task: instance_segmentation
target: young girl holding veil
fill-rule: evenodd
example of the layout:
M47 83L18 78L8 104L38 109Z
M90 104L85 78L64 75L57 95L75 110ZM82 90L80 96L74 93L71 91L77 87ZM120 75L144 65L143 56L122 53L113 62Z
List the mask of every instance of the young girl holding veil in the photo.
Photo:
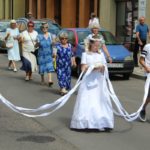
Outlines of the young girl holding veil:
M83 53L82 56L81 64L81 68L82 72L87 70L89 66L94 65L94 69L85 79L83 76L83 80L79 88L79 89L76 101L72 118L70 127L73 129L97 129L103 131L109 130L113 129L114 125L114 119L112 106L110 98L108 92L107 84L104 75L104 70L107 69L106 62L104 55L100 50L100 46L101 44L99 39L95 37L91 37L90 40L89 47L88 51Z

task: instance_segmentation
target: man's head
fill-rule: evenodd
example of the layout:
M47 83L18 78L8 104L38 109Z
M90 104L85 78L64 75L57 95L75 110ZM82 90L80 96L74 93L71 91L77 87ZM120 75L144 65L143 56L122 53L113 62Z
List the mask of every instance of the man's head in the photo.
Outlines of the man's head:
M96 15L93 11L91 14L91 18L97 17L96 16Z
M28 12L27 15L28 18L30 19L32 16L32 12Z
M139 23L142 24L146 23L145 22L145 17L143 16L142 15L139 19Z

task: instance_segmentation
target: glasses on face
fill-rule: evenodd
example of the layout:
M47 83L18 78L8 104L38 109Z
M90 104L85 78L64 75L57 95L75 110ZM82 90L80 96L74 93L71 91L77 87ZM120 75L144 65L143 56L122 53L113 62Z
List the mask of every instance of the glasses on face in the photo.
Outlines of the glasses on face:
M28 27L33 27L31 28L35 27L33 25L29 25Z
M48 27L43 27L43 29L48 29Z
M61 38L61 40L67 40L69 38Z

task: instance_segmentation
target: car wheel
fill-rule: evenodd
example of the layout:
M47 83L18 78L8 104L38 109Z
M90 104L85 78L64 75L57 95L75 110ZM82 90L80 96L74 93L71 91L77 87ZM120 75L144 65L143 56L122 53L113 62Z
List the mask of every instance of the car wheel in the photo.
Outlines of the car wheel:
M129 80L130 76L130 74L123 74L123 78L126 80Z

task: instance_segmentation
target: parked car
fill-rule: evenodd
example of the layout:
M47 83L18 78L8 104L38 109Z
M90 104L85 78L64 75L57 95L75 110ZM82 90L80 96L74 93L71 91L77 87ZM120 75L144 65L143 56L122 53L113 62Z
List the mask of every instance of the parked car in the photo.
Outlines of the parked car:
M7 49L6 48L2 48L3 42L5 36L6 30L9 26L10 24L10 20L0 20L0 53L6 53L7 51L6 52Z
M47 22L49 26L49 27L48 31L53 34L57 35L58 33L61 29L60 25L53 21L54 20L48 19L44 18L46 19L36 19L32 20L35 24L35 30L39 33L41 33L40 27L42 22ZM20 33L21 32L27 29L27 24L29 20L25 18L20 18L16 20L18 21L17 22Z
M101 35L103 35L105 42L107 48L109 52L113 62L111 63L108 62L107 64L110 75L116 74L120 74L123 75L124 79L129 79L129 78L133 71L134 67L134 63L131 52L116 40L114 35L110 32L104 29L101 29L100 32ZM75 54L76 59L77 67L74 71L79 75L81 71L81 69L80 65L82 52L84 52L84 40L91 32L91 30L87 28L64 28L66 29L62 29L59 34L64 31L66 31L68 34L69 42L74 46L73 50Z
M49 26L49 32L51 32L53 34L57 35L58 33L62 28L60 25L53 20L48 18L41 18L43 19L38 19L42 22L47 22Z

